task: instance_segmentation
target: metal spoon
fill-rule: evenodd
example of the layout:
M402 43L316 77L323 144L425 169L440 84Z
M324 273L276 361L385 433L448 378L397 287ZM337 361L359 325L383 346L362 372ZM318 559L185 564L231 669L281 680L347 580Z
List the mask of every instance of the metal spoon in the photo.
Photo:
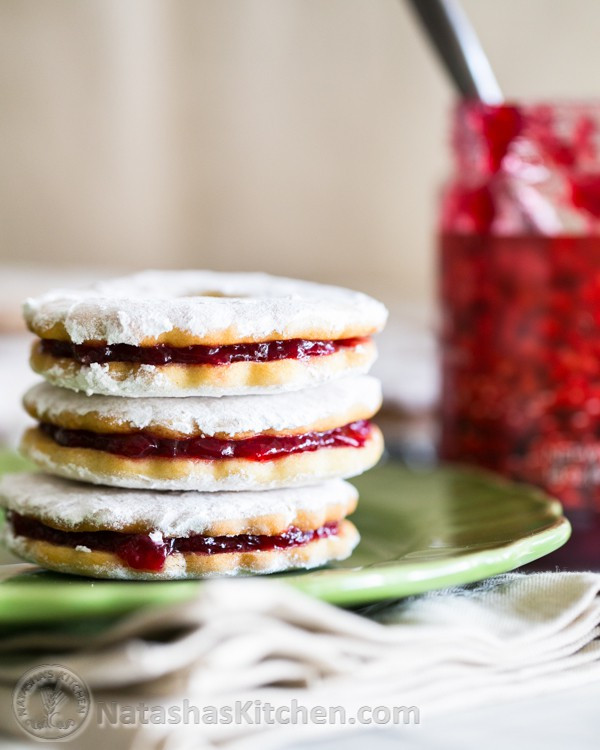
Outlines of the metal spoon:
M503 100L502 93L491 67L473 27L457 0L407 0L424 27L434 48L437 52L456 87L463 97L480 100L488 104L500 104Z

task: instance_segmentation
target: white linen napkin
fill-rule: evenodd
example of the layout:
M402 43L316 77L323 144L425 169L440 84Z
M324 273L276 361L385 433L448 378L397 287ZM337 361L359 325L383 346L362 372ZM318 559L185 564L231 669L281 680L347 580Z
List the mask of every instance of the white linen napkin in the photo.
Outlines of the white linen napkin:
M116 730L122 747L174 749L221 747L234 750L275 747L328 732L356 729L359 707L416 707L420 721L437 713L556 690L600 679L600 573L513 573L475 584L366 607L357 614L314 600L274 580L215 580L205 583L198 598L188 603L137 612L92 634L71 632L23 633L0 641L0 731L17 732L11 709L10 692L14 683L27 669L45 663L61 663L78 673L90 687L97 706L83 736L87 748L105 746L108 729L97 726L98 706L115 701L123 705L180 706L185 698L195 706L233 707L235 701L256 701L288 707L293 699L306 708L340 706L346 713L346 723L277 723L150 724ZM25 650L36 644L35 656Z

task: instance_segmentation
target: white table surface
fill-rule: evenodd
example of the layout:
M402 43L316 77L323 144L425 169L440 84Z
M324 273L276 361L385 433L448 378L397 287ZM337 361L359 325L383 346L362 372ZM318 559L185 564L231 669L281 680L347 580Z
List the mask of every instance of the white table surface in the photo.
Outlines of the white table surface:
M335 736L330 739L299 744L291 742L284 750L396 750L400 747L404 750L465 750L483 747L487 750L563 750L596 750L599 744L600 731L600 683L590 686L494 706L488 706L445 715L432 716L422 715L420 725L397 728L360 731ZM0 745L3 750L35 750L41 744L6 740L0 737Z
M428 717L422 714L420 725L358 732L328 741L290 746L290 750L382 750L390 750L400 747L404 750L463 750L483 747L487 750L565 750L569 748L576 750L597 749L600 743L600 683L584 687L494 706L487 706L451 714Z

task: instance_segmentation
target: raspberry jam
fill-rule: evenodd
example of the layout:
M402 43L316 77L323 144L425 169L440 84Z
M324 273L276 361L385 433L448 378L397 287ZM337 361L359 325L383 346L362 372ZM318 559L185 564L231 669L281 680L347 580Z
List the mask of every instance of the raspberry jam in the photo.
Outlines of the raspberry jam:
M445 459L473 463L517 479L537 484L562 500L567 510L581 518L600 509L600 105L514 106L492 107L474 103L461 103L456 114L454 144L456 176L445 191L442 214L441 239L442 364L443 375L441 456Z
M211 536L195 535L188 537L166 538L157 532L146 534L132 534L109 531L70 532L49 527L38 520L12 511L6 516L15 535L60 546L74 548L80 546L93 550L116 554L127 565L132 569L159 572L168 556L175 553L188 553L207 555L236 552L283 550L304 545L316 540L336 535L339 530L339 522L331 522L313 530L302 530L292 526L279 535L257 535Z
M81 364L121 362L159 366L169 364L204 365L227 365L239 362L266 362L287 359L303 359L330 355L347 348L355 348L367 342L369 338L350 338L337 340L324 341L297 339L216 346L197 345L184 347L174 347L162 344L148 347L141 347L125 344L100 345L94 346L50 339L41 339L41 351L54 357L72 359Z
M236 440L202 436L179 439L160 438L144 431L125 434L105 434L82 430L70 430L46 423L40 424L40 429L58 444L65 447L94 449L135 459L148 457L201 459L205 460L244 459L255 461L273 460L289 454L314 451L324 448L348 447L357 448L364 446L371 434L372 426L368 420L359 420L341 427L326 431L283 436L262 435Z

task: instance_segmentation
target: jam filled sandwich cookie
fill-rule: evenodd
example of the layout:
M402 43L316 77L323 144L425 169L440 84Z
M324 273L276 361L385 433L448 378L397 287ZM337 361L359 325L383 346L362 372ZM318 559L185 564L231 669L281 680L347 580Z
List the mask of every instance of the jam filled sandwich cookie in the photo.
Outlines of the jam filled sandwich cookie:
M388 313L382 304L364 294L342 288L259 274L234 274L199 271L148 272L100 283L80 291L59 290L25 302L24 313L28 326L40 339L34 346L31 361L34 370L56 385L88 393L134 397L199 395L214 396L295 390L347 375L367 372L377 354L370 335L382 329Z
M312 484L323 479L354 476L373 466L381 456L384 441L378 428L369 421L382 404L380 382L371 376L356 376L296 392L253 396L166 398L137 398L90 396L43 383L32 388L24 397L25 408L40 424L25 433L21 450L42 468L53 474L96 484L143 489L216 491L227 490L256 490Z
M333 480L309 487L256 492L217 493L136 491L108 488L101 489L42 474L6 475L0 483L0 503L8 510L4 533L8 548L24 559L55 571L102 578L123 579L177 579L246 573L271 573L296 568L311 568L349 556L359 540L357 529L345 517L354 510L357 500L356 490L343 480Z

